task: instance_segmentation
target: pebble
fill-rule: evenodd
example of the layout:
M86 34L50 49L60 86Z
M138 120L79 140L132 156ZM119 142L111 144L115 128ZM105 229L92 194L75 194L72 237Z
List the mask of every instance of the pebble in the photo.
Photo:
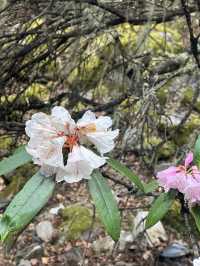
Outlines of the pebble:
M49 242L53 239L54 235L54 229L51 222L49 221L44 221L40 222L40 223L36 225L36 232L39 238L45 242Z
M18 265L19 266L32 266L31 262L29 260L25 260L24 259L20 260L20 261Z

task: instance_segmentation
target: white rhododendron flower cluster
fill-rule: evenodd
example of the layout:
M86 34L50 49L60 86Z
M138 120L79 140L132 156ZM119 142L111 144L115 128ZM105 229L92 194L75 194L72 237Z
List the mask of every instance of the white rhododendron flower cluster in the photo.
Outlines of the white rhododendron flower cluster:
M26 148L28 153L32 155L34 163L40 165L42 173L47 176L56 175L56 181L60 182L60 181L64 180L69 183L80 181L82 179L89 179L93 170L105 164L106 159L103 155L114 148L114 139L119 135L119 129L111 130L112 122L111 118L107 116L101 116L97 118L93 112L89 111L85 112L82 118L75 123L66 109L62 107L57 106L52 109L51 116L41 112L34 114L30 120L26 122L26 133L30 138L30 139ZM101 155L98 155L83 145L89 143L94 144Z

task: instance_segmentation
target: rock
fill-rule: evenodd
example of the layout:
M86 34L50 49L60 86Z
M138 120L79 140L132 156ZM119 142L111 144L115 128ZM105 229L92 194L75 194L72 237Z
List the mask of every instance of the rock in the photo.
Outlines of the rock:
M59 211L62 209L64 209L64 206L61 202L58 206L50 209L49 213L54 215L58 215Z
M116 262L115 266L133 266L133 263L129 263L120 261L121 262Z
M20 260L20 261L18 265L19 266L32 266L31 262L29 260L25 260L24 259Z
M178 126L182 120L185 115L185 113L176 113L174 114L169 116L169 119L173 126Z
M43 252L43 247L41 245L37 245L33 244L29 246L24 248L24 249L18 251L16 256L17 258L17 260L22 258L27 260L30 259L35 258L39 258L43 256L44 250Z
M54 233L54 229L51 222L49 221L44 221L40 222L40 223L36 225L36 232L39 238L45 242L49 242L53 239Z
M101 238L93 242L92 245L93 250L98 254L101 254L99 253L104 252L111 253L113 249L115 243L110 236L105 236L107 237Z
M122 141L122 149L126 149L127 147L131 146L131 147L137 143L138 139L137 130L136 128L132 128L131 126L127 128L124 134Z
M82 234L86 231L91 228L92 220L92 215L90 211L87 207L82 206L79 204L75 204L61 210L61 217L62 215L64 221L61 225L61 229L60 227L62 233L61 237L63 238L63 237L68 240L74 240L80 238Z
M119 244L119 250L123 251L126 247L127 242L128 243L132 243L133 241L133 236L132 232L128 231L126 231L122 230L120 235Z
M64 254L65 266L76 266L80 265L80 261L81 263L83 258L82 255L82 253L79 247L74 247L68 251Z
M163 226L161 222L156 223L155 225L150 228L145 231L145 224L145 219L148 214L148 212L146 211L139 211L137 215L134 220L133 235L134 240L139 234L145 232L145 235L147 243L151 246L160 244L160 240L165 241L167 241L167 235Z
M92 241L96 240L99 236L100 235L104 232L103 228L100 228L96 227L98 228L93 228L92 230L90 229L84 232L81 236L81 240L88 241L88 240Z
M160 257L167 258L177 258L188 255L190 252L189 248L185 245L178 243L172 243L172 244L168 246L160 253Z

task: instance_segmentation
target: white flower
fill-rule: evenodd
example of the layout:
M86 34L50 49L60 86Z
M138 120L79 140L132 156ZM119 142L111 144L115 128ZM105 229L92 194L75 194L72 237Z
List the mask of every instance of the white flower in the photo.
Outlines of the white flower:
M66 166L59 170L57 174L56 179L58 182L64 180L69 183L80 181L82 179L89 179L93 169L99 168L100 166L104 165L106 161L104 157L101 157L97 155L93 152L88 149L87 149L81 145L80 146L76 145L73 148L72 152L68 153L68 158Z
M27 152L33 156L34 163L41 166L41 172L47 176L56 174L56 179L58 182L64 180L69 183L78 181L82 179L88 179L94 169L98 168L106 163L106 158L101 155L108 152L114 148L114 140L120 131L116 130L112 131L110 128L112 124L111 118L107 116L100 116L98 119L92 111L87 111L83 116L76 124L66 109L62 107L54 107L52 110L51 115L47 115L43 113L37 113L33 115L31 120L27 121L26 126L26 132L30 139L27 146ZM101 156L99 156L92 151L82 146L86 140L95 145Z
M119 132L119 130L117 129L113 131L109 129L112 125L112 121L110 117L106 116L101 116L97 119L94 113L90 111L87 111L83 116L82 118L78 120L77 125L81 135L82 135L83 138L84 136L95 145L99 152L102 154L106 153L110 151L114 148L114 139L118 136Z
M193 266L200 266L200 257L195 259L193 261Z

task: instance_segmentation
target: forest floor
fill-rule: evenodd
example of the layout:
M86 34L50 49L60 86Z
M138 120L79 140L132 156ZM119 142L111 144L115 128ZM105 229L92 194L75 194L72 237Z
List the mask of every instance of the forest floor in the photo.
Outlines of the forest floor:
M66 232L62 230L64 217L60 214L60 210L57 214L52 214L52 209L61 204L66 207L74 206L74 204L79 204L85 208L87 208L92 212L93 209L89 195L86 182L82 182L73 184L57 184L56 190L52 198L47 205L28 227L24 231L17 240L13 249L6 254L2 247L0 247L0 266L11 266L15 265L26 266L60 266L62 265L69 266L126 266L187 266L192 265L192 260L193 256L190 251L186 254L173 259L163 259L159 256L161 251L170 244L178 241L186 244L190 246L189 237L185 237L175 231L170 229L164 224L166 232L165 236L157 236L157 244L149 244L145 234L140 234L137 238L128 241L123 245L119 243L114 246L112 241L106 234L102 226L99 222L95 223L92 215L90 228L75 239L69 240ZM122 227L125 232L130 232L135 215L140 211L148 210L144 208L151 203L153 197L141 197L129 192L126 188L118 184L109 181L117 198L123 217ZM47 240L43 240L39 237L36 229L38 224L47 220L52 225L53 231L50 233L43 228L45 234L47 234ZM129 184L128 179L115 175L110 169L105 170L117 179ZM136 164L135 167L140 167Z

